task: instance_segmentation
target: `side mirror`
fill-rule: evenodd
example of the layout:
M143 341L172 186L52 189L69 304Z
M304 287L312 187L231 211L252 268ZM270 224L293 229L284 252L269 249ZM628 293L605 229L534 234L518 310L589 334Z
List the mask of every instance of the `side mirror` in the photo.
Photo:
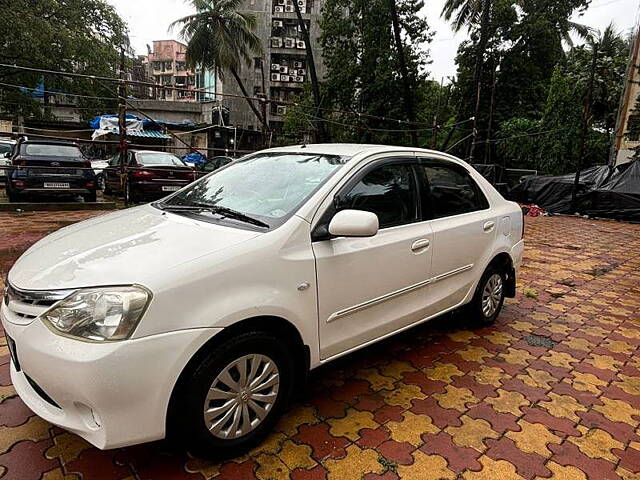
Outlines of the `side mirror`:
M349 209L340 211L334 215L329 225L329 233L334 236L355 237L370 237L377 234L379 227L379 223L377 215L373 213L361 210L352 210Z

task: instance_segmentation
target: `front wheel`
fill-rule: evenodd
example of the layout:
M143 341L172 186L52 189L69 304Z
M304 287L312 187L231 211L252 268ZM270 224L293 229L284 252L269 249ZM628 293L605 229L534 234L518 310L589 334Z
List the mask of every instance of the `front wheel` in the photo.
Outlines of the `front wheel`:
M469 307L474 320L479 324L485 326L493 324L496 320L504 303L505 295L506 277L503 271L493 266L489 266L482 276L473 299Z
M268 333L254 331L240 334L224 342L202 359L178 384L169 414L169 435L197 456L210 459L222 459L236 456L255 446L267 435L290 400L294 381L294 361L289 351L282 341Z

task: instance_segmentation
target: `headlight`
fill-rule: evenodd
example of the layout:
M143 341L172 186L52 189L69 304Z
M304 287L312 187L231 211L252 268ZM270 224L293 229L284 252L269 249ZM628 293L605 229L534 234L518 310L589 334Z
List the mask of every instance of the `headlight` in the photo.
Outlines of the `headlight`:
M129 337L138 323L152 295L145 288L135 286L112 287L81 289L55 305L41 316L42 320L52 328L67 336L99 342L123 340Z

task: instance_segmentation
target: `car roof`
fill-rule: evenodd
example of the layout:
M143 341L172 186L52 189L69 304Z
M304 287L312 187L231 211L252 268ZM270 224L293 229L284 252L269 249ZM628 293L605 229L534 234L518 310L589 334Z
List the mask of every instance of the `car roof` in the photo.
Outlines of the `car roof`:
M176 155L171 152L165 152L153 150L145 150L133 149L128 150L133 153L145 153L164 154L168 154L176 156Z
M327 143L323 144L310 144L294 145L282 147L275 147L261 152L282 152L309 153L329 155L337 155L351 157L364 153L369 154L404 151L409 152L419 151L443 155L454 158L447 154L433 150L429 150L416 147L411 147L390 145L368 144L336 143Z
M22 145L27 144L42 144L53 145L74 146L79 147L78 143L71 141L56 140L38 139L29 139L21 142Z

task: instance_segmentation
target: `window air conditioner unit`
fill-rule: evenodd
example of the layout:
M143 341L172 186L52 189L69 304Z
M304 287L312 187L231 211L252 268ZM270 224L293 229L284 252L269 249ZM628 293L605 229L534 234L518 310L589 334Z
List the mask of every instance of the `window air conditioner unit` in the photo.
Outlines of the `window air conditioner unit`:
M287 74L288 72L288 67L284 65L280 65L279 72L282 74Z
M274 9L274 13L283 13L284 11L284 7L282 6L275 6Z
M297 61L296 60L293 64L294 68L302 68L303 66L303 62Z
M286 110L287 110L286 106L277 106L276 109L276 113L281 116L286 114Z
M272 73L271 76L271 81L278 82L276 81L280 81L280 74L278 73Z
M288 75L280 75L280 81L285 82L289 82L291 81L291 77Z
M301 68L299 69L297 69L297 75L303 76L307 74L306 73L305 69Z
M306 1L304 0L297 0L297 3L300 8L305 8L306 6Z
M292 38L285 38L285 40L284 42L285 48L295 48L295 40Z
M280 68L280 65L276 63L272 63L274 64L271 64L271 70L275 72L279 72Z
M271 47L276 48L281 48L282 46L282 38L277 38L271 38Z
M296 48L301 49L305 49L305 42L302 40L297 40L296 43Z
M304 82L304 76L296 76L294 77L295 81L296 82L300 83Z
M272 26L278 28L278 27L282 27L284 26L284 22L281 20L273 20Z
M293 5L286 5L285 8L285 12L290 13L296 12L295 11L295 9Z
M277 5L281 5L281 6L285 5L286 1L285 3L285 0L277 0Z

